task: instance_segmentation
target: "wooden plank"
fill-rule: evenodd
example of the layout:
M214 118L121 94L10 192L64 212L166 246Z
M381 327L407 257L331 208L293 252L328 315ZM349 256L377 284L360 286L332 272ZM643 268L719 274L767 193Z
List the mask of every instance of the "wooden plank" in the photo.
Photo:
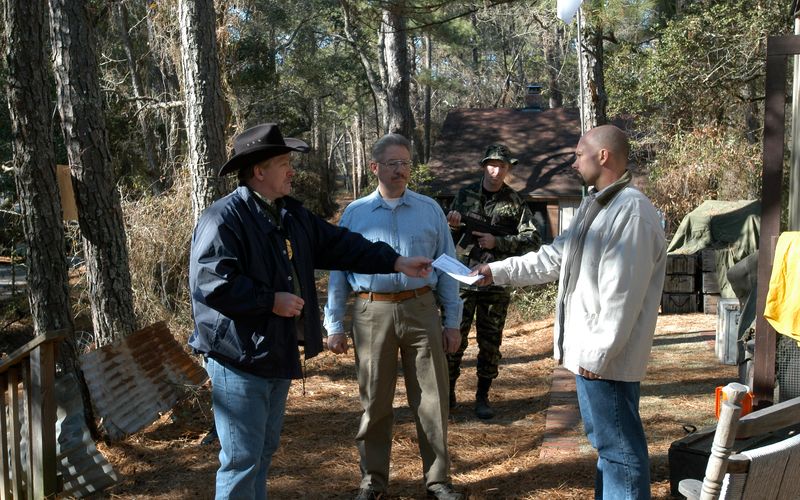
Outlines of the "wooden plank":
M0 486L0 500L11 500L11 488L9 462L10 464L10 451L8 437L7 412L7 407L6 403L8 394L8 383L6 375L2 374L0 377L0 387L2 387L2 396L0 396L0 449L2 449L2 464L0 464L0 480L2 483Z
M28 357L19 362L20 376L20 380L22 384L22 404L21 429L24 424L27 433L26 450L25 456L28 458L23 465L24 470L27 499L34 500L34 490L32 486L33 475L32 446L32 437L31 404L30 392L31 388L30 357Z
M46 497L54 496L57 492L57 460L55 427L56 423L55 382L55 368L56 346L52 343L44 343L32 351L30 367L31 379L30 393L31 423L32 462L33 480L33 490L37 497Z
M718 278L716 271L709 272L702 272L702 292L706 294L720 294L720 288Z
M33 339L21 347L17 349L1 362L0 363L0 375L6 371L12 366L16 365L23 359L29 356L29 352L44 343L60 341L69 333L65 328L61 330L49 331L37 336Z
M781 429L800 422L800 396L774 405L749 414L741 418L737 432L737 438L741 439L761 435Z
M21 426L19 410L19 367L12 367L7 372L8 376L9 412L10 419L8 436L10 441L9 446L11 453L10 465L12 478L11 482L12 498L19 499L23 498L23 491L22 482L23 470L20 450L21 432Z
M696 271L697 261L696 255L692 254L685 255L679 254L667 254L666 275L679 274L693 275Z
M666 274L663 289L664 293L679 294L692 294L695 290L695 276L686 274L672 274L667 276Z
M800 36L792 35L784 35L780 36L768 36L768 44L767 51L768 55L783 56L800 54Z
M661 301L661 314L679 314L692 313L697 311L697 294L685 294L663 293Z
M763 155L762 190L761 202L762 206L759 240L759 251L757 278L756 333L754 359L754 368L753 389L756 409L768 406L773 400L775 381L775 345L776 333L764 316L767 295L772 268L772 239L779 234L782 190L783 161L784 155L786 71L787 61L786 55L773 55L776 47L784 42L784 37L768 37L767 59L765 85L765 117Z
M740 454L730 454L727 470L728 473L733 474L738 474L747 473L751 462L750 458L744 455Z

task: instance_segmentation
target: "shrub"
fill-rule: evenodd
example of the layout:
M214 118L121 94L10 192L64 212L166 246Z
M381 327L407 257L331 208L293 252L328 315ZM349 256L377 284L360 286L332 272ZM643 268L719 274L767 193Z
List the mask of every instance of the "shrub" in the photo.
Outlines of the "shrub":
M140 325L145 326L161 320L167 321L176 338L185 340L192 329L190 300L188 290L188 270L193 218L191 203L191 183L188 175L179 176L171 188L158 196L146 196L136 200L124 200L123 205L129 249L129 259L135 311Z
M554 314L558 286L556 281L552 283L516 288L512 292L511 296L510 311L511 315L518 318L523 321L535 321L549 317Z
M652 147L655 151L655 159L649 166L649 179L646 192L655 205L665 214L668 228L675 229L685 215L706 200L734 200L759 198L761 189L761 144L751 144L737 131L706 126L687 132L680 132L660 140Z

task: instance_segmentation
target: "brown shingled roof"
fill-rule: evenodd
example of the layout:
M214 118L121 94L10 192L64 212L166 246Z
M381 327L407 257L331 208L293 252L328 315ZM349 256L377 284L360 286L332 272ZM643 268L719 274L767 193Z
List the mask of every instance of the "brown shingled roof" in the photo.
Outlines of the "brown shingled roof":
M582 181L571 167L574 156L574 149L580 137L579 115L577 111L558 108L539 111L503 108L487 109L456 109L448 113L437 141L433 147L429 164L435 178L434 187L442 195L455 195L459 189L479 180L481 170L479 163L487 146L493 143L504 143L519 161L509 174L506 181L512 188L533 198L581 197Z

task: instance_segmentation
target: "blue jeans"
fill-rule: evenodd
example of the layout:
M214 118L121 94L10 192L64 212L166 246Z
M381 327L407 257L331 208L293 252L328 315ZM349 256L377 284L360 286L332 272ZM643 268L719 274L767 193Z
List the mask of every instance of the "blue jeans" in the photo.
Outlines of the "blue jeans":
M216 429L222 447L219 455L220 465L216 477L216 499L267 499L267 475L273 454L278 447L288 392L291 383L290 379L268 379L252 375L209 358L206 367L212 383L212 401Z
M597 470L595 478L595 499L618 500L638 500L650 498L650 483L649 460L646 439L639 414L640 382L624 382L608 380L591 380L576 375L577 392L580 410L586 434L591 444L598 452Z

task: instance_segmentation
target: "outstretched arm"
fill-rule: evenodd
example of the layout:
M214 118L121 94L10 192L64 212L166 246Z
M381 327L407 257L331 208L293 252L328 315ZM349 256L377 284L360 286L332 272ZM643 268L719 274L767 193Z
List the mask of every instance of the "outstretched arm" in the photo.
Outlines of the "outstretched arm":
M405 274L410 277L417 278L425 278L432 272L432 259L420 256L410 257L399 256L395 262L394 266L394 270Z

